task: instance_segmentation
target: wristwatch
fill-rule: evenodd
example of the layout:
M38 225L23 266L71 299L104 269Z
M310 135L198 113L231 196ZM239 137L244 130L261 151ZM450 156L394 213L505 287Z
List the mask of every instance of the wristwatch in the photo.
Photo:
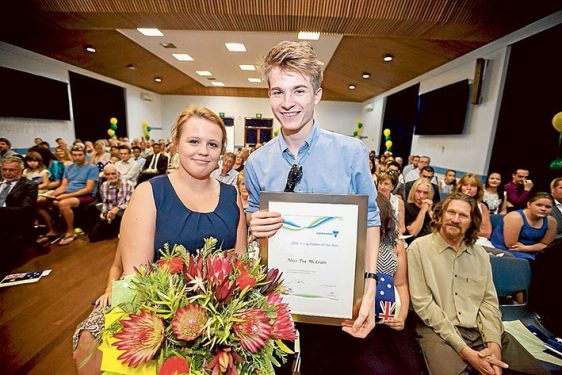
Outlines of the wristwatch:
M374 279L378 284L378 277L376 273L366 272L364 274L364 279L370 278Z

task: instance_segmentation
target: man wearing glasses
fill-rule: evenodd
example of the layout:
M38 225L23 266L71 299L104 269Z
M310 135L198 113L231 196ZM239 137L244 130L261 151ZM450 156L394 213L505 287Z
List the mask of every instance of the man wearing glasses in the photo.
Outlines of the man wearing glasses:
M342 330L355 337L364 338L374 327L374 304L376 281L371 275L375 273L379 244L380 217L375 201L376 193L369 169L367 149L363 143L353 138L322 130L313 118L315 105L321 101L322 64L308 42L282 42L269 51L264 60L262 69L268 84L270 104L275 117L281 125L281 134L250 155L245 168L245 183L249 193L249 207L246 211L250 218L250 227L253 235L258 238L272 237L282 226L284 220L280 213L259 210L260 192L298 192L332 194L359 194L368 195L368 224L365 257L365 270L366 274L364 294L359 314L352 326L342 328L325 326L303 325L299 327L303 357L303 373L318 373L318 367L312 367L307 371L306 366L317 366L312 356L318 355L322 361L328 360L325 354L331 351ZM317 347L317 343L309 344L309 336L316 336L317 341L322 340L326 350ZM308 345L315 345L309 351Z

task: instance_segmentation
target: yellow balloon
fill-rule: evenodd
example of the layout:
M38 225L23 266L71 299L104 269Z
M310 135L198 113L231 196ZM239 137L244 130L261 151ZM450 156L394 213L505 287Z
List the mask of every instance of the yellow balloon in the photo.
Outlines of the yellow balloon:
M386 128L388 129L384 129L383 133L385 137L388 137L391 133L390 129Z
M148 122L146 121L145 121L141 124L146 127L147 125L148 127Z
M113 117L110 119L110 124L114 125L117 124L118 121L117 118Z
M562 112L558 112L554 117L553 116L552 123L554 127L558 132L562 133Z
M112 129L108 129L107 132L108 135L112 137L115 135L115 131Z
M389 140L385 142L386 149L387 148L391 148L393 144L392 141Z

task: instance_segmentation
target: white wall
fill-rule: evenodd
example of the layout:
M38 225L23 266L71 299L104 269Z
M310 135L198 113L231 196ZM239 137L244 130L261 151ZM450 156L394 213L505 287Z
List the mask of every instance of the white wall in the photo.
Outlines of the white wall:
M161 96L156 94L100 75L2 42L0 42L0 66L18 70L69 83L68 70L103 81L123 87L126 91L126 106L128 122L127 126L129 137L138 138L142 137L142 121L148 121L151 126L158 127L161 122ZM75 139L75 134L71 107L71 121L44 120L0 117L0 136L10 139L13 148L27 148L31 146L35 137L39 137L47 141L53 146L56 138L61 137L69 142ZM140 99L141 92L147 94L152 98L151 102ZM151 136L158 135L151 132Z
M273 118L268 98L252 98L205 96L162 96L162 122L165 134L168 134L178 115L190 104L197 104L207 107L216 113L223 112L228 117L234 117L235 128L233 143L229 139L229 144L239 148L244 144L244 117L255 117L257 113L261 113L263 118ZM322 101L315 108L315 118L319 125L324 129L352 136L356 126L356 120L361 117L362 103ZM278 122L274 119L274 129L280 128Z

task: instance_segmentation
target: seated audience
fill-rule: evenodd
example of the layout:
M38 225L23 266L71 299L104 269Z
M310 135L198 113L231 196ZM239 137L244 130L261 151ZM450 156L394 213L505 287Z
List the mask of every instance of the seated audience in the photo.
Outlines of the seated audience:
M91 163L91 159L95 152L94 144L90 141L86 141L84 142L86 154L86 161L87 163Z
M412 237L407 239L407 243L411 243L414 239L431 233L431 227L430 225L433 214L432 208L433 204L432 200L434 192L432 185L426 178L420 178L414 182L408 196L407 202L405 205L405 220L406 230Z
M438 203L440 200L439 190L437 185L431 181L434 181L435 172L433 168L429 166L422 167L419 177L426 179L430 182L433 190L432 200L434 204ZM410 181L405 183L404 188L404 198L407 198L414 182L415 181Z
M64 174L65 169L65 165L57 159L57 157L46 148L41 146L33 146L28 150L29 152L33 151L38 153L41 155L43 162L47 167L49 174L49 182L46 190L53 190L57 188L61 184ZM44 199L45 198L39 197L38 200Z
M238 172L240 172L243 170L244 166L244 162L243 157L241 151L238 151L235 155L235 162L232 168Z
M496 248L508 251L517 257L532 260L536 259L534 253L544 249L555 238L557 222L555 218L550 216L553 206L553 199L548 193L542 192L537 192L529 198L526 208L508 213L500 222L494 230L491 239L492 244Z
M36 146L41 144L43 141L43 139L39 137L35 137L37 138L34 138L34 145L36 145Z
M144 167L146 160L145 158L141 156L141 150L139 146L133 146L132 148L133 158L135 161L139 166L141 171L145 168Z
M61 147L67 150L69 149L67 144L65 140L64 139L59 137L60 138L56 138L55 142L56 142L58 147Z
M101 214L96 207L96 212L99 216L97 222L89 232L88 235L90 242L94 242L115 237L119 232L121 220L124 212L131 198L134 187L133 183L125 178L121 177L117 167L111 164L107 164L104 168L103 173L105 180L100 187L100 193L102 202L101 209Z
M57 146L55 149L55 155L60 162L64 164L62 165L68 166L72 164L73 162L69 152L66 148L61 146Z
M212 177L223 183L235 186L238 173L233 167L235 160L235 156L232 152L228 152L224 154L221 167L216 169L211 173L211 177Z
M96 165L100 169L101 168L111 160L111 156L106 150L105 145L105 141L99 138L94 144L95 153L91 156L90 161L91 164Z
M547 374L548 372L519 342L503 329L498 300L493 281L489 255L475 243L479 231L480 214L473 199L464 194L454 193L446 197L435 216L433 234L416 240L410 246L408 252L408 271L411 303L420 320L416 332L430 374L449 375L461 374L470 366L474 372L492 375L501 373L505 368L525 374Z
M237 184L238 191L241 199L242 208L245 210L249 206L248 204L248 200L249 194L247 189L246 188L244 178L244 172L242 171L238 173L236 182Z
M393 192L397 184L399 174L393 171L387 171L379 174L377 178L377 190L379 194L384 196L390 203L393 209L395 219L397 223L396 228L401 236L406 232L405 221L405 211L403 199L395 194Z
M554 199L554 203L553 208L550 215L556 219L556 231L555 238L557 239L562 237L562 178L558 177L553 180L550 185L551 191L551 195Z
M482 201L484 193L484 186L479 176L469 173L462 176L455 187L454 192L458 192L463 193L475 199L477 203L477 208L479 209L481 216L481 223L478 235L479 236L477 244L485 246L491 246L488 240L492 232L492 228L489 211L487 207Z
M98 170L94 165L86 163L85 158L85 149L83 145L79 144L72 147L71 153L74 163L67 168L62 183L58 188L43 195L42 196L48 199L39 205L38 211L48 228L48 232L37 240L39 244L51 241L58 237L54 224L52 216L56 214L56 208L60 212L66 226L66 230L62 238L58 242L59 245L66 245L71 243L76 237L74 230L74 213L72 209L78 207L87 205L95 200L97 190L98 174Z
M409 155L408 160L408 165L402 168L404 177L411 171L417 168L419 161L419 156L415 155Z
M8 157L17 155L17 153L11 149L11 143L8 139L4 138L0 138L0 165L4 159Z
M387 172L394 172L398 177L398 183L396 187L394 188L393 193L399 195L400 197L404 197L404 193L405 183L404 177L402 173L401 165L395 161L391 162L387 165Z
M488 175L486 182L484 194L483 201L487 206L491 214L501 214L503 215L507 213L507 201L505 198L505 194L502 189L501 184L501 176L498 172L493 172Z
M441 182L440 180L439 189L440 199L442 199L451 193L456 185L457 182L456 177L456 171L451 169L450 169L446 171L444 178Z
M529 170L520 168L518 168L512 175L512 181L503 186L506 193L507 205L507 211L511 211L515 210L524 209L529 198L531 190L534 184L529 178Z
M48 190L49 182L49 172L43 162L41 154L35 151L29 151L24 158L24 162L26 166L24 172L24 176L29 180L38 185L39 193L44 193Z
M413 169L405 175L405 181L406 183L417 180L421 176L421 172L425 167L430 166L431 160L432 159L428 156L420 156L418 161L417 168ZM437 184L437 178L433 175L431 182L435 184Z
M179 162L180 164L179 154L174 143L170 143L168 147L169 153L168 151L169 159L167 173L169 174L179 169Z
M0 237L3 249L9 251L12 246L20 245L22 238L28 236L32 231L35 218L35 210L38 192L37 185L31 181L23 177L24 162L19 156L8 156L3 159L1 163L2 179L0 183Z
M137 180L140 174L140 169L139 164L135 162L132 156L130 148L124 145L119 147L119 154L120 160L115 163L115 168L119 171L120 177L125 179L132 183L133 187L137 184Z
M159 175L165 175L167 170L168 162L168 157L162 153L161 147L159 143L154 143L152 147L154 153L146 159L145 168L142 172L138 180L139 184L152 178Z

